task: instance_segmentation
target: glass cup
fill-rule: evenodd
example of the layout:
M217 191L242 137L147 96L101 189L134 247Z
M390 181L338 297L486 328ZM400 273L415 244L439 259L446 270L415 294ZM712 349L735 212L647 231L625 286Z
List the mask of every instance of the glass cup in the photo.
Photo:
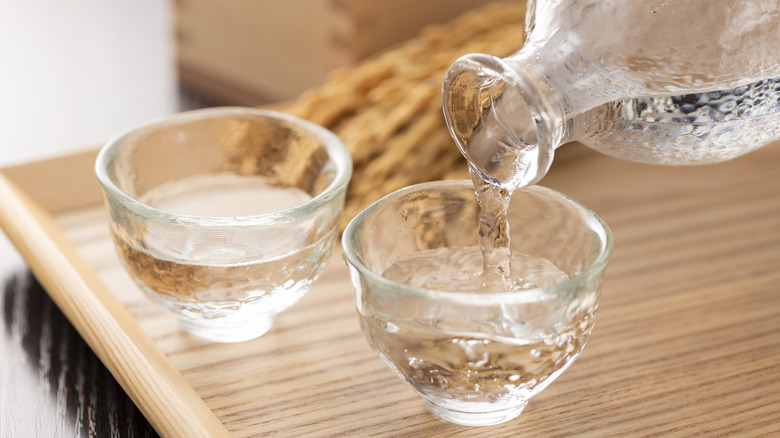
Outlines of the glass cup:
M360 323L367 340L384 362L422 397L428 410L451 423L471 426L499 424L519 416L529 399L546 387L579 356L592 330L603 276L612 251L612 235L606 224L589 209L560 193L535 185L514 192L508 212L512 255L512 283L484 288L482 272L483 263L478 234L480 213L471 181L440 181L411 186L388 195L358 214L348 225L342 237L344 256L350 271Z
M257 338L269 330L278 314L299 300L321 273L338 232L345 194L352 169L351 157L340 139L324 128L286 114L250 108L214 108L180 113L129 130L108 141L96 161L96 174L105 196L115 246L126 271L147 295L175 315L184 329L195 335L218 342L237 342Z

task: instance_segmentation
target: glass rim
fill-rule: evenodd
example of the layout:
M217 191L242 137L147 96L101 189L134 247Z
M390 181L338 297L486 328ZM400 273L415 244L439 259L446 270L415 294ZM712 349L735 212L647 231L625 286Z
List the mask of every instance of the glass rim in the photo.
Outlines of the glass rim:
M420 183L402 188L384 196L367 207L350 220L342 235L342 251L345 262L356 269L359 274L400 294L461 304L471 304L490 305L512 303L521 303L537 301L538 297L555 295L564 290L571 289L572 285L588 281L592 276L604 270L612 254L614 243L612 232L604 220L582 203L564 194L549 188L537 185L524 187L517 190L543 190L573 202L586 213L587 220L598 226L590 228L599 236L601 244L600 252L597 258L582 271L565 282L550 286L533 288L516 291L488 292L462 292L421 288L392 281L368 268L359 258L353 247L358 231L363 228L366 216L383 202L402 194L441 185L474 187L470 180L444 180Z
M350 153L340 138L324 127L292 115L272 110L234 106L226 106L191 110L163 116L138 124L121 132L110 139L99 151L95 164L95 175L106 196L118 201L126 208L144 217L157 221L184 225L188 224L202 226L248 226L268 224L288 221L292 218L301 216L318 209L329 202L346 188L352 174L353 167ZM335 164L336 176L319 194L302 203L280 211L256 215L219 217L179 214L156 208L140 201L121 189L108 174L109 166L114 162L125 139L136 131L157 126L164 127L222 116L233 115L262 117L283 120L300 126L320 140L329 157Z

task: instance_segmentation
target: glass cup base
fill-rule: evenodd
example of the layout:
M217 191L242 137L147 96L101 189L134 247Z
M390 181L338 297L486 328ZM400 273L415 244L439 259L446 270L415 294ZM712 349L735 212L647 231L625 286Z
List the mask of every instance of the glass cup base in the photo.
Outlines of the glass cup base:
M519 416L527 405L527 401L520 404L497 410L479 409L494 407L486 403L475 403L457 407L457 408L441 406L448 403L437 404L428 399L424 399L424 404L429 411L440 418L451 423L466 426L488 426L500 424L511 420Z
M232 343L248 341L260 337L270 330L276 318L276 314L257 315L253 320L243 322L238 324L234 321L229 322L218 320L194 320L180 318L179 322L182 328L189 333L196 336L207 340L224 343Z

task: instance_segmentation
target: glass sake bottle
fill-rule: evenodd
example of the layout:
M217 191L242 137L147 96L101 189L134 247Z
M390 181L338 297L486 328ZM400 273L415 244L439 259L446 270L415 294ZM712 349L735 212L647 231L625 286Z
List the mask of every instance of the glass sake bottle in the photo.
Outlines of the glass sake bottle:
M737 157L780 138L780 2L773 0L529 0L524 43L518 53L504 59L484 54L469 54L457 60L448 71L443 84L443 107L449 130L477 177L509 190L538 182L548 171L556 148L575 140L606 154L628 160L669 165L714 163Z

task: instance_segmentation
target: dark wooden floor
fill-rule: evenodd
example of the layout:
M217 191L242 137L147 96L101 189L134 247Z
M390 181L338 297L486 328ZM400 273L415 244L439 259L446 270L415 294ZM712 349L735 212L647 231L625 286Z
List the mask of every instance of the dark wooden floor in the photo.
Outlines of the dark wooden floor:
M158 436L145 418L57 307L31 273L23 269L6 275L0 305L2 324L0 343L0 437L154 437Z

